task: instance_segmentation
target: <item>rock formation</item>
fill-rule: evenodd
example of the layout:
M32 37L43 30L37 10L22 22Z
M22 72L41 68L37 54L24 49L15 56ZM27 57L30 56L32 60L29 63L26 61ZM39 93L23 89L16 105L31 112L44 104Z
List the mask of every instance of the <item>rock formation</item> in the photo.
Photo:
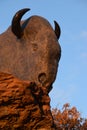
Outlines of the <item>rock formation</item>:
M55 130L55 128L53 120L51 113L50 106L50 99L47 92L46 91L45 87L42 87L38 86L33 82L32 82L21 80L17 78L10 74L4 73L0 73L0 130Z

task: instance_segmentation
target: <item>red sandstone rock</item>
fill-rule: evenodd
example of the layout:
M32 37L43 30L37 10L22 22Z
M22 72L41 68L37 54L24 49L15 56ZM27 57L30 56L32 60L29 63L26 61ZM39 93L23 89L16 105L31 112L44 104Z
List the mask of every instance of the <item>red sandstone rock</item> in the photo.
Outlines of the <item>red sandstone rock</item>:
M0 130L55 130L53 120L50 109L50 99L45 89L39 86L38 86L34 83L27 81L23 81L14 77L10 74L0 73Z

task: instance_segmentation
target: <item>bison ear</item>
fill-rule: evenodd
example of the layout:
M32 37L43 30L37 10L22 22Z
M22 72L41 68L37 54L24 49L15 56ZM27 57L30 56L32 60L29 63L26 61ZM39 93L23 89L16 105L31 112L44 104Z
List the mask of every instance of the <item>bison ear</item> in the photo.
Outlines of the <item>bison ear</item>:
M57 39L59 39L61 31L59 26L57 22L55 21L54 20L55 28L55 33L57 37Z
M14 16L12 20L12 24L11 26L12 32L18 37L16 38L21 38L23 35L23 29L21 28L20 21L22 17L26 12L30 10L31 9L26 8L24 9L22 9L17 12Z

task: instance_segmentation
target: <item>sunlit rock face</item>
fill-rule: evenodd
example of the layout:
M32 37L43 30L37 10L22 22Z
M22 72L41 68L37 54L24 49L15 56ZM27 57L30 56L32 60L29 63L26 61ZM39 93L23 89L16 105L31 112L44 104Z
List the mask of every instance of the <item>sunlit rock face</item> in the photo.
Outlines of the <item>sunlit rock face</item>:
M0 73L0 130L55 130L54 124L50 108L50 99L46 91L45 87L41 87L36 85L34 82L24 81L17 78L10 74L2 73Z

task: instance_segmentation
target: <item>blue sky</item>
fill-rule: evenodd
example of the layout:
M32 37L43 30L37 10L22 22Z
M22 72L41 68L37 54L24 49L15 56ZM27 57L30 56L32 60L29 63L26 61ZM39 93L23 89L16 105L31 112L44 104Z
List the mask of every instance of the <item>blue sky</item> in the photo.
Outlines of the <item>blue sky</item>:
M31 9L31 11L27 12L23 18L24 19L32 15L36 14L44 17L48 19L54 29L54 25L53 21L56 20L59 24L61 28L61 36L59 40L62 50L62 55L59 66L58 73L56 80L53 86L54 86L50 94L51 100L51 106L54 107L58 107L68 102L72 105L70 106L76 106L79 111L81 112L82 116L87 117L87 105L86 101L87 97L87 0L66 0L66 2L63 0L46 0L48 1L42 0L2 0L4 1L0 1L0 18L1 16L0 23L0 34L6 30L9 26L11 22L13 16L19 9L26 8L26 7Z

